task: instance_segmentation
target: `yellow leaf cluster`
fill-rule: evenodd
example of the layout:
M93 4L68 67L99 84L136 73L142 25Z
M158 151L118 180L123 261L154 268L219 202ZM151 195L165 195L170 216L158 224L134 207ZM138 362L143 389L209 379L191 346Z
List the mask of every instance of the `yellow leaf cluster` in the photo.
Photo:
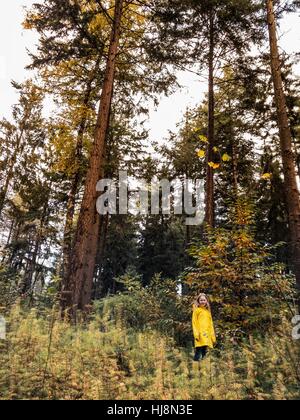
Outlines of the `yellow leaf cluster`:
M207 137L203 135L199 135L199 140L203 143L209 143L208 138Z
M222 158L223 162L227 162L231 161L231 157L226 153L224 154L223 154Z
M40 17L40 15L32 13L28 13L26 18L22 23L23 28L26 30L31 30L35 28L35 21L37 21Z
M197 153L198 157L202 159L205 158L206 154L205 150L199 150Z
M272 177L272 173L264 173L261 177L261 179L266 180L270 180Z
M220 164L218 163L213 162L209 162L208 164L210 168L211 167L213 169L218 169L220 168Z

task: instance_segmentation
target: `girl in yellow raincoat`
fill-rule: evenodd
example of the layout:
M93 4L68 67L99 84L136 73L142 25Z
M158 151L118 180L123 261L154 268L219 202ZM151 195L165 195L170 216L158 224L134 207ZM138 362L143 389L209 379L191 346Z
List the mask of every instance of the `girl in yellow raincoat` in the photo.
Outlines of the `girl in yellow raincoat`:
M196 300L193 306L193 317L192 322L193 326L193 330L195 341L195 354L194 361L198 362L206 357L208 348L213 348L216 344L216 339L212 316L211 313L209 301L205 294L200 294Z

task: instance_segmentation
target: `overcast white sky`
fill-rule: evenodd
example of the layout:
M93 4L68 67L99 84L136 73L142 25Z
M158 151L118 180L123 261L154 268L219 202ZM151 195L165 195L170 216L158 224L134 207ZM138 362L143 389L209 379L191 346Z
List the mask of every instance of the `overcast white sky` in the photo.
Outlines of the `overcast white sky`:
M37 42L37 36L31 31L24 31L21 24L24 16L24 6L29 6L37 0L12 0L4 1L2 0L0 8L0 112L0 119L4 116L9 118L10 114L11 105L15 103L17 98L11 84L11 80L15 80L19 82L29 77L29 72L23 69L30 62L25 49L33 50L34 46ZM181 72L179 79L184 88L168 98L163 98L157 110L151 110L150 117L151 138L157 140L167 135L169 129L174 130L188 106L194 106L199 103L202 98L205 87L202 82L198 80L195 74ZM290 53L300 51L300 20L299 15L295 14L286 17L281 26L281 35L280 44L283 49ZM296 71L300 76L300 67Z

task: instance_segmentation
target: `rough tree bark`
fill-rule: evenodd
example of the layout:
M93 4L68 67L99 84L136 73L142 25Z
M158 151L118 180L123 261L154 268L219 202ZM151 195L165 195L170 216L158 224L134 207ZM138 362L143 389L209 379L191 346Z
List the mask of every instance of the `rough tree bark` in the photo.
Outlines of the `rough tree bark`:
M67 294L66 299L66 307L71 310L71 315L75 317L77 309L87 311L91 300L93 278L95 262L97 254L97 239L99 228L99 216L96 210L96 203L98 195L96 190L96 186L101 176L103 169L103 162L107 130L109 123L109 119L116 67L116 60L119 47L119 43L121 30L121 22L123 7L123 0L116 0L115 7L115 13L111 36L107 63L100 102L100 106L95 134L95 138L85 185L85 189L79 217L72 256L68 282L71 293ZM93 270L89 269L93 266Z
M85 267L86 281L83 285L79 304L80 308L88 308L90 304L93 293L93 289L95 277L97 259L99 252L99 245L102 238L100 235L104 233L101 230L101 223L103 219L102 214L100 217L98 216L91 236L89 241L87 245L88 249L87 250L85 264L84 262ZM102 166L100 170L99 179L110 178L112 177L110 175L105 173L105 167L108 162L108 150L109 146L108 143L109 127L108 123L105 137L106 139L104 144L102 158ZM109 107L109 111L108 122L111 118L111 109L113 94L113 90L111 96L111 101ZM91 253L95 252L96 249L96 253L94 258L89 257Z
M284 174L284 178L285 192L288 211L292 262L296 277L298 290L300 291L300 205L299 192L297 184L295 157L293 151L291 131L288 116L286 99L284 91L281 69L282 64L280 59L276 27L276 17L275 17L273 0L266 0L267 15L269 32L271 63L272 72L278 121L282 159Z
M62 277L63 277L61 290L62 304L63 309L65 309L65 294L71 289L68 283L69 279L69 272L72 252L73 232L73 226L76 202L76 198L81 182L81 169L83 145L83 140L86 129L88 113L87 108L90 103L93 83L96 78L100 63L100 57L96 63L93 71L87 82L86 90L83 101L84 111L78 130L75 155L76 167L76 172L73 177L67 204L67 211L64 230L63 247L63 268Z
M208 93L209 101L208 130L208 137L209 145L208 143L207 164L206 187L206 204L205 221L208 226L213 227L215 219L214 185L214 169L209 166L208 163L213 161L214 157L213 150L215 146L215 120L214 122L215 114L215 106L214 83L214 52L215 48L214 35L214 14L213 9L210 13L210 37L209 41L210 45L209 50L209 95Z

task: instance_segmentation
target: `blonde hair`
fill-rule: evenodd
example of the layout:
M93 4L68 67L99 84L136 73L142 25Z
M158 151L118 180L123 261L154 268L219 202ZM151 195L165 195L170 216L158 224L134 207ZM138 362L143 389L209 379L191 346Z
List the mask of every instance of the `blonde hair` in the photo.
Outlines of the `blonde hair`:
M200 300L201 298L205 298L207 302L207 307L209 310L209 311L211 310L210 303L209 299L205 293L200 293L195 300L193 304L193 306L197 307L198 309L200 306Z

